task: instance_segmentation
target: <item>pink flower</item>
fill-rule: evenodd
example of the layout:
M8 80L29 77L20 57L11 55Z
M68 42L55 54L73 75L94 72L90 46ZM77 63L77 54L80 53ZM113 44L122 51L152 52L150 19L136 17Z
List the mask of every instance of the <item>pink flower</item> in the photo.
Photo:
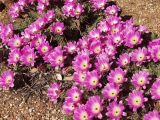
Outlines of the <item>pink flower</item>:
M19 49L11 49L10 54L9 52L8 64L16 65L19 61L20 59L21 54Z
M81 106L75 109L74 111L73 120L92 120L90 115L89 114L86 110L86 106L85 105L81 105Z
M112 41L114 45L119 46L123 43L123 38L121 34L119 33L114 33L116 34L111 34L113 35L108 36L108 39Z
M74 17L79 18L80 16L84 11L83 4L82 6L79 2L78 4L74 4L76 5L74 6L72 11L71 12L71 16Z
M83 36L80 40L79 38L77 45L78 43L78 48L82 50L84 49L88 49L89 45L88 37L87 36Z
M109 31L110 31L110 27L105 18L104 20L102 20L99 24L98 22L97 29L100 30L100 31L105 33Z
M107 7L105 11L104 11L106 15L113 15L117 16L119 11L120 11L120 9L117 5L113 5L108 7Z
M55 13L54 10L48 10L46 14L44 15L44 19L45 19L47 23L52 22L52 21L55 17Z
M47 94L50 100L51 101L55 103L56 103L58 98L59 98L61 92L60 88L61 90L61 85L57 83L52 83L48 89L48 93Z
M152 97L152 99L159 100L160 100L160 78L158 78L153 84L151 88L151 92L150 90Z
M76 3L69 2L65 4L62 9L64 15L68 16L67 17L71 16L71 14L74 14L72 12L74 8L75 4Z
M101 112L103 109L101 100L99 96L92 96L91 98L90 96L86 104L86 110L91 116L96 117L101 116Z
M90 45L90 50L91 54L96 54L97 55L98 53L99 55L102 50L102 45L100 41L93 41Z
M90 72L90 71L87 72L86 81L86 86L89 90L93 90L94 89L98 86L100 86L99 81L100 76L98 74L96 70L94 70Z
M104 9L105 6L108 1L109 0L89 0L89 1L94 9L95 10L100 10Z
M50 52L51 47L48 41L43 42L45 41L43 41L39 46L38 48L38 52L42 55L44 55L48 53L49 52Z
M117 54L116 47L111 40L107 40L106 43L105 52L107 53L108 57L114 59L115 57L116 52Z
M160 120L160 113L158 111L154 110L155 111L150 111L146 114L144 116L143 120Z
M36 35L35 34L31 43L31 46L35 47L37 50L41 44L44 43L45 43L46 39L46 36L45 35L37 34Z
M74 111L76 107L76 105L72 102L71 98L67 98L67 100L66 98L63 104L62 109L63 114L69 115L73 114Z
M65 49L67 53L72 54L76 53L77 51L77 43L75 42L68 42L66 46L63 48Z
M114 101L112 103L111 102L107 108L107 112L108 111L106 114L110 119L119 120L123 117L121 116L126 116L126 114L127 113L123 112L125 108L122 102L116 103L118 102Z
M125 40L125 45L128 47L132 48L137 45L141 44L142 42L141 34L138 32L137 32L131 31L133 32L128 33Z
M88 71L90 67L91 67L89 62L90 60L88 53L87 53L84 51L80 53L74 58L73 65L73 67L75 71L84 71L84 72Z
M152 58L154 62L156 62L160 61L160 39L156 39L152 41L151 41L148 46L148 50L150 54L151 58L151 60Z
M144 63L148 58L148 51L144 46L143 48L139 48L133 51L131 55L131 59L132 61L137 63L138 65Z
M70 99L73 103L79 103L81 100L82 95L82 91L76 87L74 86L72 86L68 91L67 89L66 97Z
M109 101L113 99L114 100L115 99L116 101L119 91L120 91L119 87L112 83L110 83L106 84L106 85L102 90L102 94L104 98L105 99L109 100Z
M97 57L97 62L95 63L96 65L96 69L97 69L99 73L103 73L110 70L110 67L111 63L109 63L109 59L106 53L102 53L98 56Z
M63 55L63 51L61 47L62 46L59 46L55 47L52 51L48 52L49 53L44 55L44 59L45 61L50 63L52 65L50 66L57 67L63 67L64 63L64 59L65 59Z
M20 48L23 43L23 41L22 37L21 37L18 35L14 35L14 37L10 39L9 43L7 44L12 48Z
M21 10L20 5L16 3L14 3L11 7L9 11L9 14L12 18L13 19L17 18L18 16L19 18L19 14Z
M124 67L128 65L129 63L130 65L130 55L128 53L124 53L120 55L118 59L117 64L122 67Z
M125 77L126 73L127 72L123 71L124 70L120 68L116 68L116 69L111 71L109 74L108 78L107 78L110 83L115 83L116 85L120 85L127 80Z
M89 32L89 36L88 37L92 40L100 40L100 32L101 34L100 30L94 28L93 30Z
M145 103L148 99L143 96L143 92L141 91L131 91L133 92L129 93L129 95L127 99L129 107L133 109L133 111L136 111L138 108L143 107L144 107L144 101Z
M22 63L23 64L29 66L29 65L33 66L35 62L36 54L34 51L34 49L27 45L26 47L25 45L21 51L21 55L20 59Z
M78 72L74 72L73 76L74 80L76 83L77 84L81 86L87 86L85 85L86 81L86 74L87 76L86 72L76 71Z
M63 23L61 22L56 22L52 24L51 27L51 31L56 34L59 35L63 35L63 31L65 30L65 27Z
M132 80L131 81L134 87L137 88L143 87L145 89L146 88L146 84L149 84L149 72L145 71L140 71L138 72L134 74L133 73Z
M5 71L1 74L0 81L0 87L2 87L4 89L9 89L10 87L13 88L14 86L14 74L11 70L7 70Z

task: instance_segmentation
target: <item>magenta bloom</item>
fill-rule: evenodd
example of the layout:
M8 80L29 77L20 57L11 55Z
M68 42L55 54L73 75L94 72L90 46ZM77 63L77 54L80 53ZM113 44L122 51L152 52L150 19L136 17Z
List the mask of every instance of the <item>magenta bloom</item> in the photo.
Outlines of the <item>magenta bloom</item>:
M96 88L96 87L100 85L99 83L99 79L100 77L97 72L98 71L94 70L90 72L90 71L87 72L86 81L86 87L91 90Z
M69 99L71 98L66 98L63 104L62 109L63 114L70 115L72 114L76 107L76 105L72 102L73 101Z
M51 47L52 46L50 46L48 41L44 41L46 42L42 42L39 46L38 48L38 52L42 55L44 55L50 51Z
M82 6L79 2L77 5L76 3L72 11L71 12L71 16L74 17L79 18L80 16L84 11L83 4Z
M143 92L141 91L131 91L133 92L129 93L129 95L127 99L129 107L133 109L133 111L136 111L138 108L143 107L144 107L144 101L145 103L148 99L143 96Z
M109 101L113 99L116 99L120 90L118 86L117 86L113 83L110 83L106 84L107 85L103 88L102 93L102 94L104 98L105 99L109 100Z
M76 83L77 84L82 85L80 86L85 86L86 80L86 74L87 76L86 72L76 71L78 72L74 72L73 76L74 80Z
M68 42L66 46L63 48L65 49L67 53L72 54L76 53L77 51L77 46L76 42Z
M44 18L48 24L50 22L53 20L55 16L55 14L54 10L48 10L44 17Z
M66 3L63 7L62 10L65 16L66 15L68 17L72 15L75 16L73 14L73 10L75 6L75 3L70 2Z
M23 47L23 49L21 51L21 55L20 59L22 63L23 64L29 66L29 65L33 66L35 62L36 54L34 51L34 49L27 45L28 46Z
M92 96L91 98L90 96L86 104L86 110L91 116L96 117L100 117L101 116L101 112L103 109L101 100L99 96Z
M138 72L134 74L133 73L132 80L131 81L134 87L137 88L143 87L145 89L146 88L146 84L149 84L149 72L145 71L140 71Z
M120 9L117 5L113 5L108 7L107 7L105 11L104 11L106 15L113 15L117 16L119 11L120 11Z
M19 49L11 49L10 54L9 52L8 64L16 65L17 63L18 62L19 62L21 54Z
M89 47L89 42L86 36L83 36L82 39L79 39L77 45L78 43L78 46L81 50L86 49Z
M37 8L38 13L41 14L45 11L46 7L45 4L41 3L38 3Z
M44 43L45 43L46 39L46 36L45 35L37 34L36 35L35 34L31 43L31 46L35 47L37 50L41 44Z
M120 33L116 33L112 35L107 38L110 39L113 43L114 45L119 46L123 43L123 38L121 34Z
M148 48L148 52L149 50L150 55L154 62L156 62L160 61L160 39L156 39L154 40L153 40L149 43Z
M129 63L130 65L130 55L127 53L123 53L125 54L120 55L118 59L117 64L122 67L124 67L128 65Z
M79 103L81 99L82 95L82 91L78 88L75 86L71 86L73 87L68 90L67 91L66 95L68 99L69 98L73 103Z
M125 45L131 48L132 48L136 45L137 45L141 44L142 40L141 35L139 32L131 32L127 34L126 37L125 41Z
M125 77L126 73L127 72L123 71L124 70L120 68L116 68L116 69L111 71L108 76L108 78L107 78L110 83L115 83L116 85L120 85L127 80Z
M74 59L73 63L73 67L75 71L88 71L90 67L90 62L89 64L90 59L88 53L84 52L82 52L78 54Z
M106 53L101 53L98 57L97 55L96 69L97 69L99 73L103 73L110 70L110 65L112 64L109 63L109 59Z
M137 63L138 65L144 63L148 58L148 51L144 46L143 48L139 48L133 51L131 55L131 59L132 61Z
M0 77L0 87L2 87L4 89L9 89L10 87L13 88L14 86L14 79L15 81L14 77L14 73L10 70L7 70L3 72Z
M96 54L97 55L98 53L99 55L102 50L102 46L100 41L93 41L90 45L90 50L92 54Z
M73 120L92 120L90 115L89 114L86 110L86 106L85 105L81 105L81 106L75 109L74 111Z
M119 26L120 28L119 24L120 26L121 24L120 25L121 17L115 16L110 16L109 18L108 16L107 22L108 22L110 26L115 27L113 26L117 27ZM119 29L117 32L117 30L114 32L112 33L117 33L121 31ZM117 25L118 26L116 26L116 25Z
M9 14L12 18L13 19L17 18L18 16L19 18L19 14L21 10L20 5L16 3L14 3L11 7L9 11Z
M101 34L100 30L94 28L93 30L89 32L89 36L88 37L92 40L100 40L100 32Z
M159 100L160 100L160 78L156 80L153 84L151 88L151 91L152 99Z
M62 46L58 46L56 47L51 51L47 54L45 54L44 59L45 61L50 63L53 67L63 67L64 63L64 59L65 59L63 55L63 51L61 47Z
M160 120L160 113L158 111L154 110L155 111L151 111L144 115L144 116L143 120Z
M89 0L91 4L95 11L97 10L101 10L104 9L105 6L108 1L109 0Z
M63 35L63 31L65 30L65 26L64 26L63 22L58 22L60 21L53 23L51 26L51 31L56 34L59 35Z
M9 43L7 44L12 48L17 48L21 47L22 43L23 45L23 40L20 36L19 38L19 35L14 35L14 37L10 39Z
M105 33L109 31L110 29L110 27L106 20L106 19L102 20L97 26L98 30L100 30L100 32L104 32Z
M59 98L61 92L60 88L61 90L61 85L57 83L52 83L48 89L47 97L48 96L50 100L51 101L55 103L56 103L58 98Z
M123 117L121 116L126 116L126 114L127 113L123 112L125 108L122 102L116 103L118 102L114 101L112 103L111 102L107 108L107 112L108 111L106 114L110 119L115 120L119 120Z
M112 58L116 58L115 57L116 52L117 54L116 47L111 40L107 40L106 42L106 46L105 51L108 55L108 57L114 59Z

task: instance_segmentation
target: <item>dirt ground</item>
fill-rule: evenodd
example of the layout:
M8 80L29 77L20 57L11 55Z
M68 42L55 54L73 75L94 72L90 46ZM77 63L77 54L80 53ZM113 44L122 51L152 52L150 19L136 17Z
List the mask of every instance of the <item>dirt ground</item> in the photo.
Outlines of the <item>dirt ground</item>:
M57 109L60 107L56 107L51 103L47 100L38 98L34 96L32 97L25 103L23 98L22 95L15 94L17 93L15 92L4 92L0 91L0 120L63 120L63 116L61 113L60 109ZM125 15L133 16L133 17L137 24L144 25L148 27L150 31L155 33L160 34L160 0L114 0L112 1L116 1L118 5L122 8L122 14ZM0 14L0 21L5 19L5 12L1 13Z

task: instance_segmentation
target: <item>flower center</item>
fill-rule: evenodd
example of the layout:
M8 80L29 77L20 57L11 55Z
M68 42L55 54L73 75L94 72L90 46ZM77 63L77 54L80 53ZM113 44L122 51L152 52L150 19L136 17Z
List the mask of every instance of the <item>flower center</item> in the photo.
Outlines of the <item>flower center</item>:
M94 103L93 107L92 108L93 113L97 114L98 113L100 112L100 104L98 103Z
M146 78L142 77L138 79L138 84L141 85L141 86L145 84L145 79Z
M138 38L139 37L135 36L131 38L131 42L133 45L137 44L138 40Z
M98 79L96 77L92 77L90 83L92 86L96 86L98 82Z
M42 49L43 54L44 53L48 52L48 47L47 46L43 46Z
M145 57L146 56L142 53L141 53L136 57L138 57L137 60L139 61L143 61Z
M86 69L88 66L88 62L86 61L82 61L81 67L83 68L81 69Z
M113 115L117 117L120 116L121 113L121 109L119 107L115 107L113 110Z
M56 60L56 62L59 66L62 62L63 60L63 57L62 56L58 56Z
M117 95L117 91L115 89L111 89L109 92L109 96L111 97L115 97Z
M88 120L88 116L87 112L82 112L81 115L80 119L81 118L80 120Z
M142 101L141 97L137 96L134 98L133 99L133 104L136 106L140 106L142 102Z
M121 83L123 78L124 77L120 74L117 74L115 77L115 82L117 83Z

